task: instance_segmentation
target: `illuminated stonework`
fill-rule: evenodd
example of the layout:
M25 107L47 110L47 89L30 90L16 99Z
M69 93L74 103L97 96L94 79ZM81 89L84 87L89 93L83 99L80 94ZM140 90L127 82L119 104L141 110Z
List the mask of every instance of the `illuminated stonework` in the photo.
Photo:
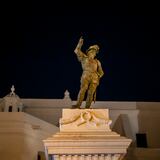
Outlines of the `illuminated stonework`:
M111 121L109 117L108 109L63 109L62 117L60 120L60 131L44 141L45 148L47 157L48 159L48 155L51 159L58 160L86 160L121 160L124 156L128 147L131 142L131 140L121 136L115 132L111 132L110 125Z

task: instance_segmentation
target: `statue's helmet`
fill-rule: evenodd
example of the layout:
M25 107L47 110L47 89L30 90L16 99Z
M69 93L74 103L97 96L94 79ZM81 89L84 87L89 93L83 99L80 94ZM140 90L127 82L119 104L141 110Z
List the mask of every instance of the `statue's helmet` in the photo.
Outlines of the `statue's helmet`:
M99 51L99 46L97 45L93 45L91 46L87 49L86 53L88 53L88 51L93 49L96 50L96 53L100 52Z

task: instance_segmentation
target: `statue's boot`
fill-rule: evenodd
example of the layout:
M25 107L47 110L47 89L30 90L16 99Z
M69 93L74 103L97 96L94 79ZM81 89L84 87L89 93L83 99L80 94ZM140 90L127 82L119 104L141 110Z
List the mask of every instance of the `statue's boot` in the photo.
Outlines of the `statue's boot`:
M98 84L92 83L89 87L87 98L86 100L86 104L85 108L89 109L90 107L91 109L91 104L94 98L94 102L95 100L94 94L96 96L95 94L97 93L95 93L97 85Z
M72 105L72 107L70 108L75 109L80 109L80 106L76 104L77 105Z
M85 93L86 92L82 91L84 92L80 91L78 97L77 103L71 107L74 108L72 109L79 108L80 110L80 107L83 101Z
M91 104L93 100L93 92L91 95L90 93L87 97L85 108L87 109L91 108Z
M85 108L88 109L92 108L91 107L91 103L86 103L86 104Z

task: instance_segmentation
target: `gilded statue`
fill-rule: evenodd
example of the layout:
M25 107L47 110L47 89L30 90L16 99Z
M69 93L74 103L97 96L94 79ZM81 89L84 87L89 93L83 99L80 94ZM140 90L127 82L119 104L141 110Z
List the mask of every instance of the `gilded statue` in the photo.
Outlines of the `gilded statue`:
M96 45L91 45L87 50L85 54L81 49L83 44L84 39L81 37L80 37L79 41L74 51L78 59L81 64L83 71L81 78L81 83L79 92L76 105L72 106L72 108L80 108L85 96L85 95L87 91L87 95L85 108L91 108L91 104L93 100L94 102L96 98L96 89L99 84L99 82L101 78L104 74L101 64L99 60L95 58L97 53L99 52L99 46L95 44Z

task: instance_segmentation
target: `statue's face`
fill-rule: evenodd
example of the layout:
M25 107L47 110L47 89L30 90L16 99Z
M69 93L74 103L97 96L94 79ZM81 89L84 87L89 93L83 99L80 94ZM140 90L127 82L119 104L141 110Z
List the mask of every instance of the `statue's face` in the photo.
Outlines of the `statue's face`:
M96 55L97 51L94 49L90 49L87 53L88 57L94 59L94 58Z

